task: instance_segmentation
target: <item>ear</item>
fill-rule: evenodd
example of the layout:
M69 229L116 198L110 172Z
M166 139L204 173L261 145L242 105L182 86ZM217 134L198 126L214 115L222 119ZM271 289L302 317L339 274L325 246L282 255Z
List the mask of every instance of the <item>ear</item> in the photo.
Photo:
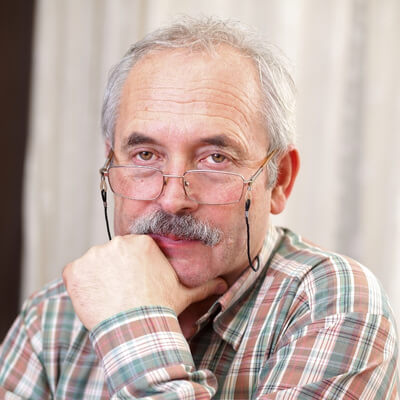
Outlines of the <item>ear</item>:
M300 161L299 154L296 148L291 147L279 161L277 182L275 186L272 190L271 196L270 211L273 214L280 214L284 209L293 187L300 165Z

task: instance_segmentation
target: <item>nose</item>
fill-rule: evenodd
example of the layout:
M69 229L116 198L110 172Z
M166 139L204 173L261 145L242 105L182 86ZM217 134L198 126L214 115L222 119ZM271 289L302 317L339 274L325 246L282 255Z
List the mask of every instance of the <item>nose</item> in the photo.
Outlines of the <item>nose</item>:
M192 200L187 197L183 187L183 177L176 175L168 175L164 177L165 181L163 191L157 201L163 210L169 213L174 214L179 214L191 212L198 208L198 203Z

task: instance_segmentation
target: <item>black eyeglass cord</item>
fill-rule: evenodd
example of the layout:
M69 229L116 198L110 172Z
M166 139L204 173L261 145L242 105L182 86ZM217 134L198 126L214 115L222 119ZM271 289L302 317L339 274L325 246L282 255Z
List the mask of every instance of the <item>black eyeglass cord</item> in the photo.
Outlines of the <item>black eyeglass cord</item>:
M249 265L254 272L257 272L260 264L258 255L256 256L254 260L256 261L256 266L254 265L250 255L250 229L248 217L251 203L250 199L247 199L245 203L245 217L247 232L247 255L249 263Z
M107 233L110 241L112 239L110 231L108 216L107 209L107 195L106 190L102 189L101 190L101 195L103 202L105 219L106 223Z

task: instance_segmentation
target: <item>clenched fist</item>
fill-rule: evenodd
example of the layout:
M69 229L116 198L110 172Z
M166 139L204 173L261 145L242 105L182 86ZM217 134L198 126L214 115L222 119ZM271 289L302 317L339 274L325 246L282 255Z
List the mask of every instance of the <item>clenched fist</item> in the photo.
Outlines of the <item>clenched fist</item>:
M181 284L173 268L152 238L146 235L128 235L116 237L111 241L103 245L93 247L80 258L69 264L64 269L62 276L76 313L85 327L89 330L105 319L120 312L136 307L154 305L170 307L178 315L191 304L201 301L215 294L222 294L226 289L226 282L219 277L196 288L189 288Z

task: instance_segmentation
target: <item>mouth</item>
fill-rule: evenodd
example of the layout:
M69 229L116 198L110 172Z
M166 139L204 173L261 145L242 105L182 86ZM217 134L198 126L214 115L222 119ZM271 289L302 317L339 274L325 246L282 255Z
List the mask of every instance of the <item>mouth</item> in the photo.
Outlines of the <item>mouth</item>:
M189 239L181 237L171 234L164 235L156 234L149 234L149 236L153 238L160 247L166 247L175 245L179 245L190 244L198 243L201 241L197 240Z
M155 234L149 234L150 238L151 236L160 249L168 259L172 259L181 258L187 259L191 257L196 253L200 251L204 252L204 244L202 241L180 237L170 234L163 235Z

